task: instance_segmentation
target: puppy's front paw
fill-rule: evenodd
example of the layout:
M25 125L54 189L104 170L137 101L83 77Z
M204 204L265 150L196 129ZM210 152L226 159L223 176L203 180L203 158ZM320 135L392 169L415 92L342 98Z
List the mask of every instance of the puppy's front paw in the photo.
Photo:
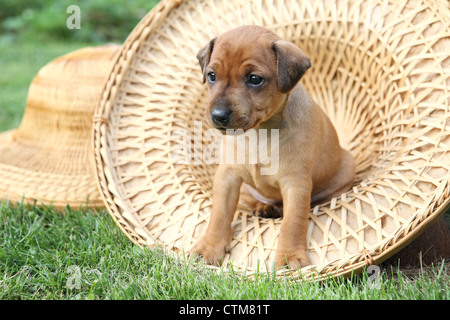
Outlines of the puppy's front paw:
M218 266L222 264L225 254L230 252L230 247L229 249L228 243L219 243L213 244L209 243L204 237L199 240L195 244L190 251L189 256L197 257L201 257L203 261L204 261L208 264Z
M307 266L311 264L308 256L305 250L297 250L299 251L284 253L280 252L280 253L277 252L275 259L275 266L278 270L278 268L287 267L292 270L296 270Z

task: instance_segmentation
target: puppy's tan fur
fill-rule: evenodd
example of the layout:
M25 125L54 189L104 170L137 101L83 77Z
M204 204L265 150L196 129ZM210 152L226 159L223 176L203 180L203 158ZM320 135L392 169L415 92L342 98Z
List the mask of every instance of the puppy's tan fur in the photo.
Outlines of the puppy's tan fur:
M275 259L276 267L287 266L296 268L310 264L306 251L306 235L308 216L311 201L322 201L346 190L352 183L354 176L354 160L349 152L341 148L334 127L322 110L311 98L299 81L310 65L310 60L297 46L280 38L265 28L253 26L245 26L230 31L210 41L197 55L205 80L209 83L210 99L205 111L206 119L209 124L223 131L227 129L240 129L247 130L251 128L279 129L279 169L274 175L260 175L261 164L220 164L214 176L212 213L206 232L190 251L195 255L200 255L207 263L220 264L229 247L232 233L231 224L240 196L257 209L263 207L241 187L244 183L256 189L262 196L283 201L283 216ZM211 113L216 109L229 110L231 115L225 125L220 125L212 120ZM264 79L260 86L250 86L248 80L250 75L256 75ZM216 75L210 84L211 71Z

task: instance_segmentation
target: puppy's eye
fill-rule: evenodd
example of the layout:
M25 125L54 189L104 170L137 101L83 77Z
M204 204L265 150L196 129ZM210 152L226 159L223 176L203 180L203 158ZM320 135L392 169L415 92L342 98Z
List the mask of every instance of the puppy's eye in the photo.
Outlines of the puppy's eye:
M214 72L210 72L207 74L207 78L209 82L209 83L214 84L216 80L216 76Z
M248 82L249 85L255 87L260 86L264 81L265 80L261 77L256 75L250 75Z

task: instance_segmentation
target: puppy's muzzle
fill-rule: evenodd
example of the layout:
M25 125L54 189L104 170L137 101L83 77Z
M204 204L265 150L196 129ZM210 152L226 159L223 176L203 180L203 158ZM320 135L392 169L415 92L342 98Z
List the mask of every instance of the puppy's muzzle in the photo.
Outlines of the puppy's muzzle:
M211 112L211 118L213 123L218 127L222 128L226 128L230 121L232 114L232 110L229 108L214 108Z

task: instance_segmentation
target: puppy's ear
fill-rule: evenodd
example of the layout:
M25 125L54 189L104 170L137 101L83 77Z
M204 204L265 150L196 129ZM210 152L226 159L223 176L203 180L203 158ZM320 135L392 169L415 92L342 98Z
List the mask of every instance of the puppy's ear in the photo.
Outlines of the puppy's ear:
M284 40L278 40L273 44L273 48L276 54L277 59L278 86L281 93L287 93L295 86L304 74L311 66L310 60L301 49L292 43Z
M214 44L217 38L213 38L215 39L210 40L208 44L204 47L200 49L196 56L199 62L203 75L203 83L207 82L206 81L206 75L205 73L206 67L209 63L214 46Z

